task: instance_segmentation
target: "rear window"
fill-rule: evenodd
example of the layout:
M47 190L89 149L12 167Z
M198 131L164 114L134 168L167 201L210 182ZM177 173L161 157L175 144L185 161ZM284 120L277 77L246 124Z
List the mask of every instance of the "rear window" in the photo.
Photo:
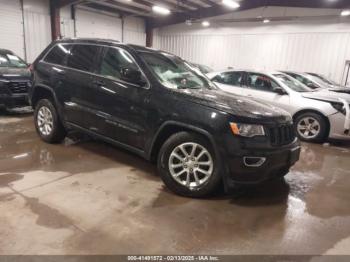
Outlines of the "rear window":
M68 67L84 71L91 71L95 62L95 59L99 50L99 47L94 45L81 45L77 44L79 45L74 45L69 53L67 64Z
M44 60L46 62L59 65L64 65L64 62L66 57L70 52L70 50L71 46L69 45L58 44L53 48L51 50L47 55Z

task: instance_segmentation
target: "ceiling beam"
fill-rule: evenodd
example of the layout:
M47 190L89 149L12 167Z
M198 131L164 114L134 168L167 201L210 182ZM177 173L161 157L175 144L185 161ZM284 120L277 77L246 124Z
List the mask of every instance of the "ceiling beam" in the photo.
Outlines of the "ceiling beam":
M124 4L120 4L110 0L88 0L84 3L93 8L100 6L106 7L112 9L112 12L119 12L117 11L125 12L136 15L146 17L151 17L152 15L152 13L146 11L146 10L139 8L133 7L129 5Z
M55 6L59 8L61 8L68 5L77 4L84 1L81 0L55 0L53 1Z
M155 28L174 24L183 23L187 20L191 19L194 20L217 16L226 14L234 12L257 8L267 6L295 7L314 8L330 8L341 9L350 7L350 1L348 0L329 1L321 0L256 0L245 0L240 2L240 7L234 10L228 8L220 4L211 7L205 8L200 8L196 10L190 11L186 13L173 14L165 18L161 19L153 18L150 22L152 27Z
M151 6L157 5L162 6L166 8L167 8L173 12L187 12L189 10L181 5L176 4L163 1L151 0L141 0L144 2L148 2L150 5ZM194 10L194 8L189 9L191 10ZM140 0L135 0L138 1L142 1Z

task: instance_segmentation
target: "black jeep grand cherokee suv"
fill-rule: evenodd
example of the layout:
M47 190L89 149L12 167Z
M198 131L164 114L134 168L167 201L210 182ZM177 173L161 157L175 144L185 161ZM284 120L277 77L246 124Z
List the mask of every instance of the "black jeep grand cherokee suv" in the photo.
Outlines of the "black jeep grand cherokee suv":
M34 64L33 87L30 92L30 99L35 111L35 124L39 135L45 142L54 143L62 141L68 129L77 129L116 145L123 147L149 160L157 161L159 172L165 184L177 194L194 197L202 197L214 191L222 180L227 190L236 183L255 183L275 177L281 177L288 173L290 167L299 159L300 149L299 142L295 136L291 116L278 109L239 97L226 94L219 90L198 70L179 58L171 54L133 45L127 45L108 40L80 39L55 41L40 55Z
M28 105L28 88L31 84L31 74L27 64L20 58L12 52L4 49L0 49L0 107L11 108L18 106L23 106Z

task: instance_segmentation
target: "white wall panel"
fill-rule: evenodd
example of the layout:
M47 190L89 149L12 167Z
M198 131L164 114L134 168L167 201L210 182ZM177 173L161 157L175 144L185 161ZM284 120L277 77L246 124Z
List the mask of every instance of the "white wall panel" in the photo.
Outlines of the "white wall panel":
M70 7L69 5L62 8L61 7L60 14L60 22L61 36L64 38L71 38L75 37L75 25L74 21L71 17L71 5Z
M24 0L24 21L25 35L25 39L27 58L27 62L33 62L40 53L50 44L51 40L51 29L50 25L49 4L48 0Z
M252 22L246 23L236 23L221 25L214 25L210 28L204 29L197 25L191 26L179 25L163 28L155 32L154 47L174 53L190 61L205 64L218 70L229 67L251 69L311 71L323 74L339 82L341 81L346 60L350 60L350 19L341 19L318 18L309 22L301 20L284 22L274 22L267 25ZM294 15L292 11L288 12Z
M19 0L0 0L0 48L9 49L16 53L20 56L24 58L25 57L23 29L23 25L22 8Z
M122 41L122 26L121 19L116 17L80 9L77 9L76 16L76 31L77 37L86 37L99 38L112 39Z
M124 20L124 31L123 42L133 44L145 46L146 45L146 41L145 24L143 19L132 17L126 17Z

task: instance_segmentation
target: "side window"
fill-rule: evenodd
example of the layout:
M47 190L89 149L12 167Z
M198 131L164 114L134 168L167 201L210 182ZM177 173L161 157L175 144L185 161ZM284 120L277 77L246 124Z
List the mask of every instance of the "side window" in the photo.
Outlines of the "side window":
M115 48L107 48L106 52L103 59L102 60L101 65L99 70L99 74L104 76L111 77L118 79L122 79L121 74L123 70L132 69L130 70L135 70L139 71L139 69L135 62L133 60L129 53L124 50L125 49Z
M227 73L222 73L217 76L213 79L213 81L224 84L237 86L241 86L242 84L243 76L243 72L225 72Z
M66 57L70 52L71 46L69 45L59 44L54 47L51 50L46 56L44 60L46 62L59 65L64 65L64 62Z
M247 82L247 86L254 89L264 91L274 92L274 89L280 86L273 80L269 77L265 75L262 74L248 73Z
M94 45L81 45L77 44L79 45L73 45L70 52L68 57L67 66L74 69L91 72L94 64L95 63L95 59L99 50L99 47Z

